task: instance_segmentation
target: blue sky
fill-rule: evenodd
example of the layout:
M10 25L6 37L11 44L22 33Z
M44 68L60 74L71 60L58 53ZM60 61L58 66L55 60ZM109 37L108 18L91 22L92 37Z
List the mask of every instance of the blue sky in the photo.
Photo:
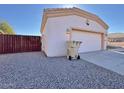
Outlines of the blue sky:
M57 5L50 5L52 4L47 5L43 4L39 5L22 5L16 4L18 5L0 5L0 20L4 20L8 22L12 27L17 34L30 35L40 35L40 31L42 16L44 7L45 8L56 8L73 7L78 7L85 10L95 14L99 16L101 18L108 24L110 28L109 28L108 32L124 32L124 5L86 5L82 4L78 5L72 5L68 4L64 5L59 4Z

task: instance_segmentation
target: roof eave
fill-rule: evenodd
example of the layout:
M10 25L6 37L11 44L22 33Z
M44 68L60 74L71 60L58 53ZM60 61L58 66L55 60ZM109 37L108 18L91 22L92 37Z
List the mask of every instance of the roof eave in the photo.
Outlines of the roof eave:
M96 15L88 12L80 9L78 8L74 8L76 7L72 8L68 8L62 9L64 8L50 9L45 9L45 11L44 11L41 25L41 32L43 32L47 19L47 18L52 17L64 16L71 15L77 15L82 17L86 16L84 17L89 18L96 21L102 25L107 31L109 27L101 18L100 18Z

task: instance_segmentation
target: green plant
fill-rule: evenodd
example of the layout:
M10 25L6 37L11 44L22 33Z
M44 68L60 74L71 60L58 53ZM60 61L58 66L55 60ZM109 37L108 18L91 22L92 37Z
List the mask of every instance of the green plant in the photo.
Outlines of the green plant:
M15 34L15 33L10 25L6 22L1 22L0 25L0 30L1 30L6 34Z

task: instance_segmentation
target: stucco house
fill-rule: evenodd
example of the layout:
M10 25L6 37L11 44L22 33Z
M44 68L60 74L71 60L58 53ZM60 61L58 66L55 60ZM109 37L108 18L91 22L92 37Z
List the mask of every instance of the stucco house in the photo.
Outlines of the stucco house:
M122 47L124 47L124 33L109 33L108 36L108 46Z
M71 8L58 8L48 9L44 9L42 21L41 27L42 39L42 51L49 57L61 56L65 56L67 51L67 48L66 41L70 40L81 41L82 41L82 43L79 49L79 51L80 53L93 51L100 50L104 50L106 49L107 37L107 32L108 26L104 21L94 14L90 13L75 7Z
M108 36L108 41L111 42L124 42L124 33L109 33Z

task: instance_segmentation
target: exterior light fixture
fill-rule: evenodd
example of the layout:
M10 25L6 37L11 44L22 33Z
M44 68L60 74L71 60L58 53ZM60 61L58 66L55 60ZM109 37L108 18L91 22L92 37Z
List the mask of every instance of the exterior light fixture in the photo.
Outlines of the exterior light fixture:
M86 25L89 26L90 24L88 18L86 21Z

